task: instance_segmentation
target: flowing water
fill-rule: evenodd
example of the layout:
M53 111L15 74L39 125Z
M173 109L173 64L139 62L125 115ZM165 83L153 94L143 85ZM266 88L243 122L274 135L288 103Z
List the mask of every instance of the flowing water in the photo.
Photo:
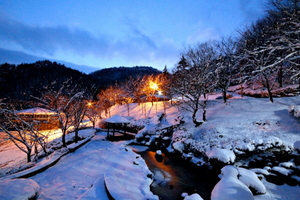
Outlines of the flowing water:
M132 146L133 150L140 154L147 164L149 168L154 175L154 180L151 186L151 191L155 194L159 196L163 200L172 200L183 199L181 196L183 192L190 194L194 193L198 193L203 199L210 199L211 191L215 185L219 180L218 176L219 172L214 172L203 168L197 167L179 158L169 155L164 154L161 156L157 156L156 153L150 150L145 150L145 147L140 146Z

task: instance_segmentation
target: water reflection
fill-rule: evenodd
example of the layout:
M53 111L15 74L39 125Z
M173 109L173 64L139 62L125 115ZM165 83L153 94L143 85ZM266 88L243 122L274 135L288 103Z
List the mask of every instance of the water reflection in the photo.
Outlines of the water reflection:
M162 154L161 157L156 155L156 153L150 150L138 152L143 158L154 175L154 181L151 186L151 191L162 199L165 200L171 200L182 199L181 194L184 192L190 193L188 194L196 193L200 194L203 199L210 199L210 194L215 184L219 181L218 174L192 165L170 155Z

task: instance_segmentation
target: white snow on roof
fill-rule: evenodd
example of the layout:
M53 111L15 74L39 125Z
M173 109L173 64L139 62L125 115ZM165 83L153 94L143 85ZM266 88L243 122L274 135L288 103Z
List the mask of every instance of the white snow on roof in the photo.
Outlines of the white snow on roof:
M105 122L110 123L130 123L130 121L123 117L119 115L115 115L111 117L106 119Z
M15 112L18 114L39 114L48 115L52 115L57 114L56 112L46 109L40 107L37 107L33 108L22 110Z

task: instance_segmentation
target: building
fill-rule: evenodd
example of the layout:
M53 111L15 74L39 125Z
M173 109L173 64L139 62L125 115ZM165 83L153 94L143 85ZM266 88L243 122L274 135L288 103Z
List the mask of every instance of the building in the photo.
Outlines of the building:
M15 113L23 120L27 122L31 122L36 121L38 125L38 129L40 130L57 129L59 124L59 117L57 113L53 111L46 109L38 107L34 107L36 108L32 108L18 111Z

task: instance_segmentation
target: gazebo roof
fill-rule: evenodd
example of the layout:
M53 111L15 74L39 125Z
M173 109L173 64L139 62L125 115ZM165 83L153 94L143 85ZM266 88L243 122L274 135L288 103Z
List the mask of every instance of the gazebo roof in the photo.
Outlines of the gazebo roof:
M37 115L56 115L57 113L53 111L39 107L34 107L36 108L33 108L22 110L16 112L17 114L28 115L32 114Z
M123 124L129 124L130 122L130 121L123 117L119 115L115 115L111 117L106 119L105 120L106 123Z

